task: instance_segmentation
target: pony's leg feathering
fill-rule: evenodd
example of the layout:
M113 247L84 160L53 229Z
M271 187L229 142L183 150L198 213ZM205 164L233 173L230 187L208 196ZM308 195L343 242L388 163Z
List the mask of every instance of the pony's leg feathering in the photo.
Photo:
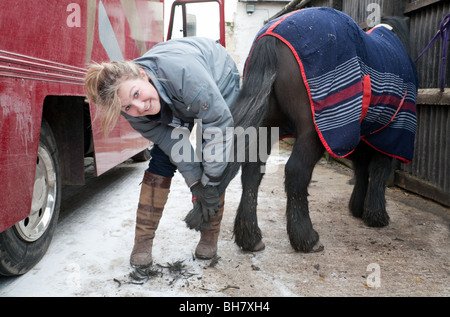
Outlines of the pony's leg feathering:
M241 178L242 182L242 195L235 219L234 229L235 243L245 251L258 251L262 250L266 247L262 241L262 234L257 222L257 196L260 183L264 174L261 171L261 162L253 162L251 163L244 163L242 167L242 174Z
M369 165L369 184L364 206L364 210L362 216L364 223L370 227L383 227L389 225L390 218L386 210L386 204L385 193L386 185L392 170L392 158L380 153L375 153Z
M378 152L362 141L351 155L352 160L355 173L355 185L350 199L349 206L350 211L353 216L358 218L362 218L366 225L370 227L382 227L389 224L389 216L386 211L385 189L387 181L390 176L392 169L392 158Z
M315 165L323 154L323 148L317 135L314 131L309 134L297 139L291 155L285 167L285 186L287 197L287 206L286 210L287 224L287 229L291 245L296 251L307 252L318 252L322 251L324 247L319 240L319 235L314 229L309 215L308 198L307 188L310 182L313 170Z

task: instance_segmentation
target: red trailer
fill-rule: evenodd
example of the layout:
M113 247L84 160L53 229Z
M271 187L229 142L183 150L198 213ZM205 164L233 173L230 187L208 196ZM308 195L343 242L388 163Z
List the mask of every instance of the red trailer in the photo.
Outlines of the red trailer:
M148 149L150 143L138 135L122 117L109 138L105 138L95 118L95 108L84 102L83 79L87 65L92 61L101 61L113 59L130 59L141 55L155 44L163 40L163 0L150 1L146 0L127 1L113 0L47 0L43 1L1 0L0 5L0 130L1 134L0 157L0 179L3 186L0 195L0 273L7 275L21 274L29 270L45 254L57 223L63 184L77 185L84 184L84 157L94 156L96 175L99 175L127 159Z
M137 58L164 38L164 0L47 0L37 1L15 0L1 0L0 5L0 178L2 188L0 192L0 275L18 275L28 271L40 260L47 250L57 224L61 199L62 185L83 185L85 180L84 159L89 156L94 158L96 177L131 157L148 159L148 149L151 144L132 129L124 118L120 118L115 130L105 137L95 116L95 107L86 103L83 91L83 78L88 64L92 61L100 61ZM223 1L219 5L223 10Z

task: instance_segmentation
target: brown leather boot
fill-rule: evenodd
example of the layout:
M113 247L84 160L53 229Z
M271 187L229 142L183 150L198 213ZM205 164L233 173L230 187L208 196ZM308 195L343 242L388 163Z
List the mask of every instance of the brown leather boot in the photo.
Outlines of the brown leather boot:
M157 229L170 190L171 178L166 177L150 173L150 172L146 170L142 183L138 208L137 211L134 246L130 258L130 264L135 267L146 267L152 265L152 247L156 229Z
M220 231L220 227L224 209L224 200L225 192L221 197L221 202L219 206L217 215L210 218L211 226L207 231L201 232L201 237L199 242L196 248L195 253L196 258L203 259L211 259L216 255L217 251L217 244Z

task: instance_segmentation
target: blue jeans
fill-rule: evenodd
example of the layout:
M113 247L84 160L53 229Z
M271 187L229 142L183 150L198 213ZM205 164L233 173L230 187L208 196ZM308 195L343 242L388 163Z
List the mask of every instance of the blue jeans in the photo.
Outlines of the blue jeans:
M172 178L176 172L177 168L174 164L172 164L168 156L155 144L150 151L151 157L149 164L148 171L154 174L166 177Z

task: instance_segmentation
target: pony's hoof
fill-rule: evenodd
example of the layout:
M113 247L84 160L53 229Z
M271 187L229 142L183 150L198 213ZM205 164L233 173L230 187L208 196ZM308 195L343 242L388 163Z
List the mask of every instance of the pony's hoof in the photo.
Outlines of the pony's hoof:
M380 228L385 227L389 225L389 217L380 219L363 219L365 224L369 227L378 228Z
M257 252L261 251L265 249L265 245L261 239L255 246L251 247L242 247L242 250L248 252Z
M380 228L388 225L390 221L390 219L389 215L385 212L380 212L376 213L372 212L372 213L367 212L363 214L362 218L365 224L370 227Z
M307 242L309 243L304 243L298 244L296 245L291 242L291 245L295 251L299 252L308 253L313 253L320 252L324 250L324 247L320 240L316 240L318 241L313 245L312 246L313 241Z
M319 240L312 248L310 252L310 253L321 252L324 250L324 246Z
M261 251L265 249L265 245L261 239L252 249L251 251L256 252Z

